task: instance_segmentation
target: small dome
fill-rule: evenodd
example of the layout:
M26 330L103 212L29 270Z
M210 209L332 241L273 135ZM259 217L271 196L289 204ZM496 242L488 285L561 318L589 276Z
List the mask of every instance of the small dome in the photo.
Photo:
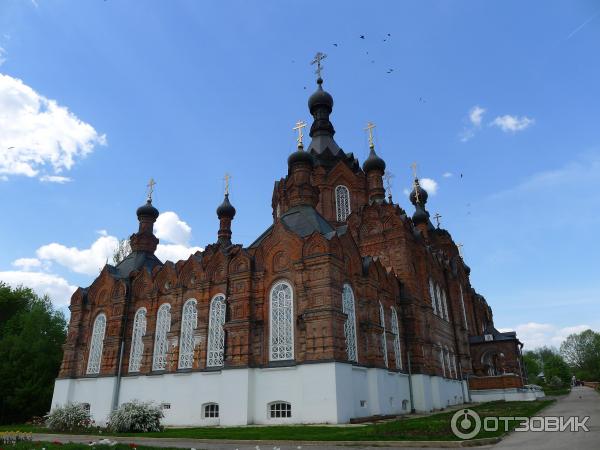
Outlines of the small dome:
M149 198L146 203L138 208L137 211L138 220L142 217L149 217L155 220L157 219L159 215L159 211L153 206L151 201Z
M331 95L327 92L323 90L322 85L323 81L320 77L317 81L318 85L318 89L311 95L308 101L308 107L312 114L313 110L319 106L325 106L331 111L333 107L333 99Z
M224 217L228 217L232 219L233 219L236 213L235 209L230 202L228 196L230 194L225 194L225 197L221 205L217 208L216 213L219 218Z
M374 170L379 170L384 173L386 166L385 161L376 154L374 149L375 148L371 147L370 153L368 158L364 161L363 166L363 170L365 173Z
M419 184L418 179L415 179L415 185L412 190L410 194L409 198L412 204L415 205L417 204L416 194L415 190L418 192L419 204L424 205L426 204L428 198L428 194L427 191L422 188Z
M427 223L429 219L429 215L427 211L426 211L421 207L417 207L416 211L415 212L412 217L413 222L415 225L421 223Z
M298 148L295 152L291 153L288 158L288 167L290 167L296 163L307 163L312 166L313 162L313 158L311 154Z

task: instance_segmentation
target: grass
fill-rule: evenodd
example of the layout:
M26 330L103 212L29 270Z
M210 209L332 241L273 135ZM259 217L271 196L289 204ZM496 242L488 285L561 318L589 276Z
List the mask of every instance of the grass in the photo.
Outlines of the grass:
M0 444L0 448L4 450L39 450L43 449L48 450L90 450L91 448L88 444L75 443L63 444L51 442L41 442L22 442L12 445L4 445ZM114 446L102 445L97 445L92 447L97 450L132 450L129 444L118 444ZM159 447L137 446L136 444L136 450L157 450ZM160 447L160 448L172 450L182 450L178 449L167 447Z
M115 433L116 436L167 438L247 440L302 441L342 441L431 440L458 440L451 431L450 423L454 410L421 417L406 417L396 420L362 426L330 426L308 425L249 427L210 427L188 428L168 428L158 433ZM555 401L553 400L539 400L532 402L492 402L469 406L482 417L516 416L523 417L530 417ZM4 430L48 433L48 429L24 425L0 427L0 431ZM505 434L503 428L495 432L480 432L477 438L497 437ZM98 434L97 430L83 432L87 434ZM513 421L510 425L511 430L518 424ZM103 435L110 435L105 431Z

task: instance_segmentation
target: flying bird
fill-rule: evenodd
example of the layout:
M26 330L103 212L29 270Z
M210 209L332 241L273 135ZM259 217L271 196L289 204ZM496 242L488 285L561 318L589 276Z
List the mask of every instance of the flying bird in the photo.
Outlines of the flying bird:
M360 39L365 39L365 35L360 35Z
M338 44L337 43L333 43L333 46L338 47Z
M393 72L394 69L390 68L391 69L388 69L387 73L389 74Z
M16 147L12 146L7 148L8 150L13 149Z

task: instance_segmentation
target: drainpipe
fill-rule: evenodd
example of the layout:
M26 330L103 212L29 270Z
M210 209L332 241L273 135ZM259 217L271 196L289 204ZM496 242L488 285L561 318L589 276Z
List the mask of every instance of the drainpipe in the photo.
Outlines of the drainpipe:
M121 382L122 365L124 352L125 340L129 311L129 306L131 298L131 283L128 283L126 294L126 299L124 307L124 318L122 324L120 339L120 346L118 363L117 376L116 383L113 392L113 396L111 408L112 412L118 408L119 397Z
M412 380L411 359L411 354L409 349L408 351L408 344L407 346L407 363L409 375L409 392L411 407L411 413L415 413L416 411L414 406L413 391Z

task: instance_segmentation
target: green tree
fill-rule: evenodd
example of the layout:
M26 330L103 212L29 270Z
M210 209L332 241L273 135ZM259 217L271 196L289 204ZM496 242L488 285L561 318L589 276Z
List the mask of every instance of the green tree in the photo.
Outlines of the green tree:
M586 330L578 334L570 334L562 344L560 349L561 353L575 374L578 379L590 381L600 381L600 334L590 330Z
M37 415L43 415L49 410L54 384L62 358L62 346L66 337L66 321L64 315L53 307L48 297L39 297L29 289L23 288L12 289L0 281L0 423L12 423L21 422Z
M531 384L540 384L540 379L539 381L538 375L542 372L541 365L539 360L539 356L533 351L526 351L523 355L523 360L526 370L528 378L528 382Z
M531 377L532 373L528 370L533 370L536 376L543 371L545 381L537 380L541 385L548 382L554 377L558 377L563 385L568 385L571 380L572 373L569 366L558 351L554 348L548 347L543 347L532 351L525 352L524 357L524 362L528 371L529 379L530 383L533 382Z

